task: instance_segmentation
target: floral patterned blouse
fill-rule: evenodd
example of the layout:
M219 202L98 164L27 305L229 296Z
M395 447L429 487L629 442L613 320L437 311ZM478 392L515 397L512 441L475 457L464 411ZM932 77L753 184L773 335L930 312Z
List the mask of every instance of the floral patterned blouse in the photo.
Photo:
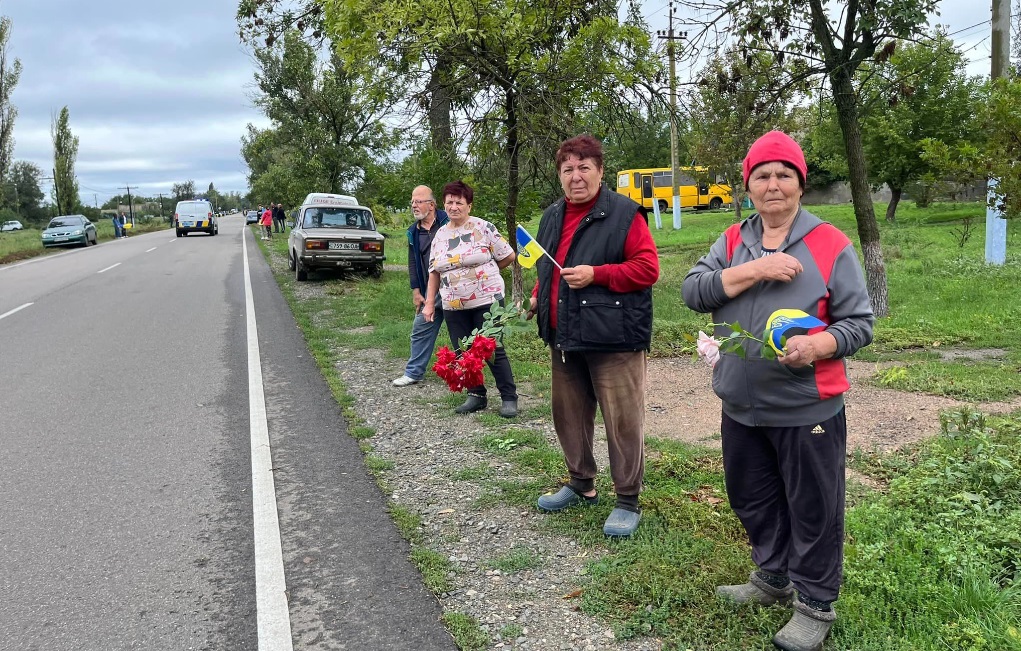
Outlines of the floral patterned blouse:
M440 275L440 292L443 310L459 310L487 306L504 298L505 287L497 262L504 259L514 252L494 224L470 215L465 222L458 228L451 222L446 223L437 231L432 243L429 270Z

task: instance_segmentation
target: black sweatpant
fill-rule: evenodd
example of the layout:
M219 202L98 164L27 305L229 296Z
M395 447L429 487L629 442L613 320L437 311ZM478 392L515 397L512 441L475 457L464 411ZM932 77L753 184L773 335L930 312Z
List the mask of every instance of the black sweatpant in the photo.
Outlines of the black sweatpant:
M461 310L443 310L443 317L446 322L453 346L456 352L460 353L459 341L483 325L485 315L490 309L489 305ZM497 347L487 364L494 377L496 385L503 401L517 401L516 386L514 382L511 366L503 345ZM472 387L467 390L468 394L483 397L487 395L485 384L476 387Z
M730 504L746 530L752 546L752 559L759 568L771 574L789 575L800 595L816 600L830 602L837 600L842 579L845 490L846 418L842 408L834 417L820 423L796 427L748 427L723 414L721 430L725 479Z

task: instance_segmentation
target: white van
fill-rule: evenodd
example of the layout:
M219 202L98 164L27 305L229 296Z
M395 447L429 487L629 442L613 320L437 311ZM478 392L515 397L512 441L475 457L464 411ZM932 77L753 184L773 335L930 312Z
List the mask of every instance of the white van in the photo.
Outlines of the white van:
M174 215L174 225L177 237L182 237L191 232L199 231L214 235L218 234L218 220L212 209L211 203L207 200L196 199L196 200L181 201L177 203Z

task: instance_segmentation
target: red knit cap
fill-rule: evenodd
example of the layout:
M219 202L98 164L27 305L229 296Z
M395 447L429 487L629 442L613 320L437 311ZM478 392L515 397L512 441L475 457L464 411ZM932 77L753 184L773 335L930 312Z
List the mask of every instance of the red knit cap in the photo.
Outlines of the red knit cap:
M752 144L743 162L743 178L745 187L747 190L750 173L758 166L765 163L778 161L789 164L797 170L801 178L802 186L807 180L807 166L802 149L791 137L780 131L774 130L765 134Z

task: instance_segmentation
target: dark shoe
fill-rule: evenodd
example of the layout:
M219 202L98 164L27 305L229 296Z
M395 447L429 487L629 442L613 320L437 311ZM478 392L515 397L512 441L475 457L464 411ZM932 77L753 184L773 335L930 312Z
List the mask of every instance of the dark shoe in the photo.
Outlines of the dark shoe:
M784 651L822 651L824 642L836 618L835 610L825 611L816 610L797 599L794 604L794 613L791 619L773 638L773 644Z
M455 413L460 414L466 414L476 412L486 408L487 404L487 398L472 395L468 395L466 401L461 405L455 409Z
M510 418L516 417L518 413L517 400L504 400L498 412L501 417Z
M606 536L614 538L620 538L629 537L635 533L641 518L640 513L620 508L614 508L604 524L603 531Z
M756 571L752 571L748 584L717 586L716 595L721 598L736 604L754 603L767 606L779 603L786 605L792 601L794 594L794 588L790 582L783 588L775 588L767 583L758 576Z
M555 512L563 510L577 504L594 505L598 504L598 495L590 497L582 495L568 486L563 486L558 492L545 494L539 497L537 504L541 510L549 512Z

